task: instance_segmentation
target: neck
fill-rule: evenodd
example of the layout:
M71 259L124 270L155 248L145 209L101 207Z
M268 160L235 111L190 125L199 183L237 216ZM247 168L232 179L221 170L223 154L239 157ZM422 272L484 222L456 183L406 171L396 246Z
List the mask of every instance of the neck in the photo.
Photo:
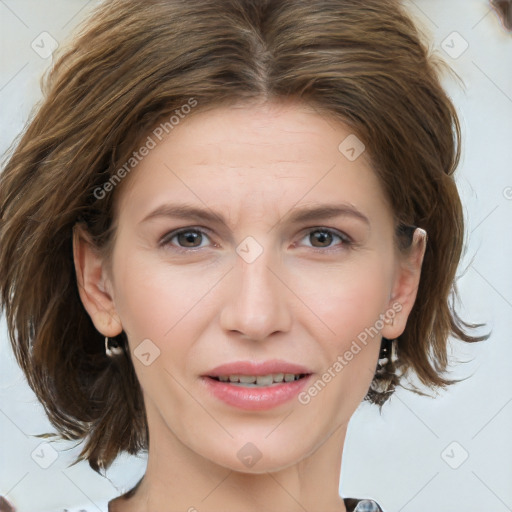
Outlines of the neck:
M160 421L148 421L150 440L146 473L134 490L110 502L108 512L171 512L178 511L197 512L204 510L211 512L262 512L260 510L286 512L303 512L307 510L321 510L327 512L347 512L338 492L342 454L347 425L342 425L332 433L325 443L297 463L281 469L254 473L240 472L219 465L191 450L178 439L160 418Z

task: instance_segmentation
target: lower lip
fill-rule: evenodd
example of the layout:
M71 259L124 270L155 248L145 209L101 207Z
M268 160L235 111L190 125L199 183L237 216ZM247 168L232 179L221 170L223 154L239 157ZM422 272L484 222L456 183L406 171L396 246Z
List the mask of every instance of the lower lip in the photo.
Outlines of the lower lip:
M285 403L297 396L311 378L312 374L301 379L290 382L277 383L270 386L260 387L245 387L218 381L209 377L201 377L209 391L217 398L232 406L247 410L265 410L273 408Z

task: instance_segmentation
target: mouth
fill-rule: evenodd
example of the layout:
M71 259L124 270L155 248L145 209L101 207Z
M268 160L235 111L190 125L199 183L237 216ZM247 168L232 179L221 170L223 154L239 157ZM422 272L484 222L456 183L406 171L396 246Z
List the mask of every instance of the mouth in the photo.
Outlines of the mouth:
M302 366L281 361L274 360L260 363L250 361L225 364L213 369L201 377L201 379L209 394L215 398L232 407L248 410L264 410L274 408L291 401L307 384L311 379L313 373L306 368Z
M296 381L304 378L310 375L309 373L302 373L298 374L288 373L275 373L277 374L261 375L230 375L208 376L208 378L221 382L228 383L235 386L260 388L261 387L268 387L283 383L283 382L287 383Z

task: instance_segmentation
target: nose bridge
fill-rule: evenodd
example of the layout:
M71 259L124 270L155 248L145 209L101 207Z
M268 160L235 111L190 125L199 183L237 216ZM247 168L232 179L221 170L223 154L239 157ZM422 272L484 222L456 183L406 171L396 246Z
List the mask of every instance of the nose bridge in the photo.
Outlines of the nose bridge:
M284 278L277 278L282 268L279 264L279 259L271 248L265 248L252 237L247 237L237 248L234 272L231 273L232 284L221 318L223 328L229 331L237 331L248 338L256 340L263 340L275 331L285 331L289 329L291 317L288 301L290 296L283 282Z

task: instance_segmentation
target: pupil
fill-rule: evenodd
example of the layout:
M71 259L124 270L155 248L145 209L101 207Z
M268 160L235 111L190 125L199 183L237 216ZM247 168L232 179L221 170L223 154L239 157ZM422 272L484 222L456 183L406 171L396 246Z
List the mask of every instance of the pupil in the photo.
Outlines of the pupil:
M330 242L331 234L326 232L317 231L315 234L316 239L321 243ZM326 244L329 245L329 243Z
M197 240L200 235L199 233L191 232L180 233L180 245L184 239L185 243L181 245L187 245L188 243L193 244L195 240L196 242Z

